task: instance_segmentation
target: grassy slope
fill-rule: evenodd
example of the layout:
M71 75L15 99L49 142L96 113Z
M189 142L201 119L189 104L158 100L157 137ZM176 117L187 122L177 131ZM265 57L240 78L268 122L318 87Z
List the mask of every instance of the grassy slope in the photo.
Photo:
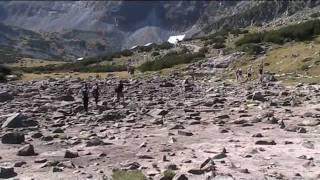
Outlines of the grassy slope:
M50 61L38 59L26 58L22 58L24 59L19 60L19 62L15 63L6 64L7 66L12 67L33 67L44 66L54 64L62 64L66 62L58 61Z
M257 72L258 65L263 61L268 66L265 66L265 70L280 75L279 79L289 83L294 82L316 82L320 80L320 37L319 37L313 41L309 42L295 42L289 43L282 45L273 45L273 49L266 54L265 58L261 58L255 59L251 56L244 56L241 60L234 64L229 68L227 72L227 76L230 77L233 75L234 70L238 67L242 68L244 72L251 63Z

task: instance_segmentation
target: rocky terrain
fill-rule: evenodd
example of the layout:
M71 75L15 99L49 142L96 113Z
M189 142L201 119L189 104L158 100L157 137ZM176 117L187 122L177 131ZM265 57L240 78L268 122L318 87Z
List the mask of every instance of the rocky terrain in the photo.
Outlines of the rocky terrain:
M43 59L62 59L67 60L110 53L130 48L137 45L144 45L151 42L156 43L161 43L168 40L171 35L186 34L186 38L204 36L224 29L243 28L250 26L262 26L262 29L284 25L292 22L297 23L310 18L310 14L319 11L319 1L312 0L294 1L281 0L265 1L245 1L229 0L227 1L150 1L146 2L132 1L20 1L6 1L0 2L0 55L12 54L18 57L22 55ZM10 52L9 48L15 52Z
M149 179L164 180L163 173L167 169L176 172L174 180L235 179L319 179L320 156L318 150L320 125L319 84L301 84L294 86L285 86L278 82L266 82L262 84L255 82L240 83L207 76L181 77L178 73L167 77L160 77L155 75L148 79L125 79L125 103L114 102L114 89L119 80L114 78L90 80L91 83L97 82L101 85L102 97L97 107L91 99L88 113L83 112L81 98L78 94L83 82L79 79L51 79L43 81L13 82L1 85L0 102L1 137L0 152L0 178L16 177L22 179L110 179L113 170L141 170ZM220 66L216 64L191 64L187 73L192 75L201 70Z

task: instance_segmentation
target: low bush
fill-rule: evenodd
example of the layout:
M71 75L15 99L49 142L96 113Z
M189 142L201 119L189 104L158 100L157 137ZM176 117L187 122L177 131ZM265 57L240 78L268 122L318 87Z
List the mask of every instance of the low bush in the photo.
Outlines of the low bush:
M115 180L146 180L146 178L142 172L137 170L128 171L124 171L118 170L119 171L114 171L112 175L112 179Z
M150 55L155 56L159 56L161 54L157 51L155 51Z
M255 55L260 54L263 50L264 49L260 46L256 44L252 44L252 43L250 44L245 44L240 47L240 50L247 53L251 55Z
M121 53L121 55L126 57L134 55L133 54L133 52L127 49L125 51L124 49Z
M293 41L291 40L300 41L310 40L314 38L315 36L320 34L320 20L311 20L306 22L298 24L288 26L275 30L265 32L255 33L246 34L243 38L239 39L236 43L237 46L240 46L244 44L254 43L269 42L270 42L278 44L282 44L288 41Z
M157 59L153 61L149 61L142 64L139 68L142 72L149 71L155 71L167 68L170 68L176 65L181 64L185 64L193 62L205 57L205 54L198 52L200 53L186 54L177 54L171 53L167 54L161 58Z
M174 45L168 42L165 42L159 45L157 45L157 48L162 49L171 49L173 46Z
M316 18L320 17L320 12L317 12L312 14L311 13L310 17L315 18Z
M217 49L221 49L227 47L222 43L215 43L213 46L213 48Z

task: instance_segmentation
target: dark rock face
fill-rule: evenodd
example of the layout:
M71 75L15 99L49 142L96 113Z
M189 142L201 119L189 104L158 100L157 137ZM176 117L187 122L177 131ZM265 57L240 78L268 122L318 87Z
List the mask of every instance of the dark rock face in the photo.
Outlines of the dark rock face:
M20 144L24 142L25 140L24 134L18 133L8 133L4 135L3 135L1 139L1 142L4 144Z

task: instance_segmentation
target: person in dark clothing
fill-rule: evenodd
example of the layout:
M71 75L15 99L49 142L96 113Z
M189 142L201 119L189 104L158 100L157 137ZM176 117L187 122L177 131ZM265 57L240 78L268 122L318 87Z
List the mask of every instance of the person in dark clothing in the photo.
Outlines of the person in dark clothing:
M120 101L121 96L122 97L124 102L124 96L123 91L124 85L123 87L123 83L120 79L120 81L116 88L115 89L116 95L117 93L117 101Z
M92 90L92 94L95 100L96 105L98 105L99 97L100 94L99 89L98 83L97 82L95 86L93 86Z
M263 81L263 77L264 71L263 64L260 64L259 69L259 79L261 83Z
M251 64L247 70L247 81L251 81L252 79L253 69L252 71L252 66Z
M83 106L85 111L88 112L88 107L89 97L89 93L88 86L86 83L83 88L82 86L81 92L82 94Z

